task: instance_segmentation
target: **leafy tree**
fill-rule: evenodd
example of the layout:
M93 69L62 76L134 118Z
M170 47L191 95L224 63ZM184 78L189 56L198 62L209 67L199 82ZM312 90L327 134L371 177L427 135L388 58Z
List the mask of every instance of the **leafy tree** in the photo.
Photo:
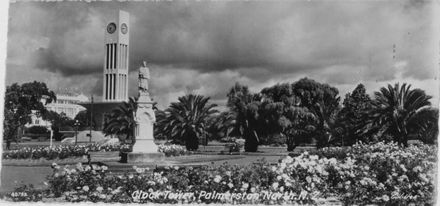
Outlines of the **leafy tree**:
M46 104L50 103L54 100L56 100L56 96L54 92L48 89L45 83L38 82L34 81L35 82L26 83L19 85L16 83L6 87L4 113L5 117L4 124L4 139L14 139L18 128L23 126L27 123L31 122L31 117L32 111L36 111L36 115L39 116L43 113L47 111L45 107Z
M339 137L336 141L342 145L351 145L359 141L367 142L371 141L371 136L368 132L368 125L367 123L369 115L372 109L372 101L367 93L363 84L358 84L351 94L347 93L343 103L343 107L338 115L338 122L343 131Z
M407 142L411 134L417 135L423 132L423 129L428 125L432 124L433 118L428 116L427 115L432 108L430 102L431 96L425 94L424 90L418 89L410 89L411 86L406 84L401 85L397 82L394 87L388 83L388 87L382 87L379 92L375 92L375 98L373 102L373 112L371 117L371 121L379 135L390 135L393 139L395 141L407 147Z
M82 110L84 111L80 111L75 117L73 122L78 121L80 130L83 130L90 129L90 125L92 128L93 129L95 129L96 125L96 120L94 115L93 117L91 126L90 123L90 119L91 115L89 110Z
M291 121L286 117L286 113L287 113L296 106L297 102L297 98L294 96L291 85L287 83L278 84L271 87L265 88L261 91L263 101L262 104L261 114L263 117L266 128L267 134L274 134L279 133L286 129L291 124L287 121Z
M242 136L245 140L245 144L244 149L248 152L256 152L260 143L260 137L259 133L264 129L262 126L261 119L259 115L259 111L261 106L261 95L257 94L251 94L247 86L240 85L239 83L236 83L234 87L231 89L227 95L228 98L227 105L235 117L234 133L238 136Z
M246 138L245 151L256 151L258 145L262 142L271 142L276 137L280 135L286 139L288 144L288 150L291 151L298 145L302 143L310 142L313 136L318 141L318 147L328 145L337 131L335 120L339 107L339 98L337 89L326 84L321 84L309 79L302 79L292 84L279 84L263 89L260 94L250 94L248 88L237 83L228 94L228 107L235 113L236 119L236 126L235 131L240 131L242 136Z
M165 133L177 142L184 143L186 146L187 150L198 150L199 138L206 136L207 121L210 116L218 112L216 109L212 109L218 105L213 104L209 104L209 97L205 97L201 95L190 94L178 98L178 102L171 103L170 107L165 110L163 117L159 117L158 123Z
M113 110L109 116L105 119L103 131L105 135L109 135L114 134L120 136L125 136L124 140L132 140L133 144L135 140L134 137L134 129L136 125L135 119L135 115L137 108L137 100L131 97L128 102L125 102L117 108Z
M74 125L74 120L73 120L65 115L65 113L58 114L57 112L53 111L45 111L47 112L43 113L43 117L46 121L50 121L52 125L51 128L53 131L54 138L56 141L60 141L62 136L60 132L60 130L66 131L67 130L72 130Z
M312 139L311 137L315 129L316 119L313 113L310 112L307 108L299 106L300 104L300 98L295 95L293 89L292 84L285 83L272 86L273 87L264 88L261 92L263 96L263 119L265 120L266 130L274 135L278 134L284 137L287 144L287 151L293 151L295 147L303 143L310 143Z
M317 142L317 147L320 148L329 145L335 137L340 132L340 128L336 125L336 116L339 110L339 103L340 97L338 97L338 90L334 87L327 84L322 84L310 79L304 78L292 84L292 90L295 96L299 98L298 106L307 108L309 112L313 114L316 123L313 125L315 128L314 136Z

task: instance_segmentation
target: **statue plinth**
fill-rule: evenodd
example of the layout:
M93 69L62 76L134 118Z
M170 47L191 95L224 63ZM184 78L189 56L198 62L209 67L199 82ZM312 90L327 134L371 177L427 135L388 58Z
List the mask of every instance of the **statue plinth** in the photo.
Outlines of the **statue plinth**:
M158 148L154 141L154 130L153 125L155 121L155 117L154 112L152 108L154 102L148 101L142 102L138 100L138 108L136 112L136 117L135 122L136 120L135 137L136 141L133 147L133 152L156 153L158 152Z
M154 127L155 117L153 109L153 102L147 97L142 98L142 95L138 100L138 108L136 112L136 120L135 135L136 141L133 147L133 151L128 154L128 162L155 162L163 160L164 154L159 152L158 151L158 147L154 141Z
M148 84L149 72L147 67L141 67L139 74L139 97L137 101L138 106L135 119L136 124L134 133L136 142L133 146L133 151L128 154L128 162L154 162L163 160L164 154L158 152L158 148L154 141L154 130L155 114L153 110L153 105L154 103L151 99L148 92Z

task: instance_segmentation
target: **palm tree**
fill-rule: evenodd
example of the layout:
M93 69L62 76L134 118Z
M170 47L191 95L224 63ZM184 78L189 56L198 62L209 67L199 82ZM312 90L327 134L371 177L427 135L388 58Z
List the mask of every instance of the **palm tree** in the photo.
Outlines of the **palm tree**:
M134 128L136 124L135 119L135 115L137 108L137 99L130 97L128 102L125 102L117 108L113 110L111 114L107 118L104 124L104 128L103 132L107 135L113 134L120 135L125 135L125 139L127 140L131 139L133 144L135 140L134 137Z
M208 119L208 132L210 136L209 136L211 140L216 139L214 140L219 140L223 138L228 138L234 135L233 132L235 121L235 116L232 112L228 111L224 111L217 115L215 115Z
M410 135L420 133L424 127L424 125L430 124L431 118L426 116L427 111L431 109L431 103L430 102L431 96L425 94L424 90L418 89L410 89L411 85L404 84L400 86L397 82L394 86L388 85L388 88L382 87L379 92L375 92L375 99L373 102L373 107L372 122L380 134L391 135L395 141L407 147L407 142Z
M218 105L208 103L210 98L199 95L190 94L178 98L179 101L171 103L170 107L165 110L165 117L160 120L160 124L162 124L163 132L168 135L173 139L186 145L187 150L198 150L199 138L206 136L207 122L208 118L213 114L219 112L213 108Z
M412 131L410 131L410 133L415 135L412 135L426 144L437 144L438 131L439 131L438 127L439 111L437 108L433 108L431 107L420 112L419 115L415 118L422 118L426 120L427 121L421 121L417 120L413 121L418 124L418 127L411 127L414 128L418 128L418 132L416 134Z

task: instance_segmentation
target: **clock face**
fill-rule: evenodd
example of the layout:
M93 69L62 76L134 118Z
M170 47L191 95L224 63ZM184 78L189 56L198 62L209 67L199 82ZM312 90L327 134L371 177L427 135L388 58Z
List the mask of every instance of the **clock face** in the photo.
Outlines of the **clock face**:
M108 24L107 28L107 32L111 34L115 32L116 30L116 24L115 23L111 23L109 24Z
M128 32L128 28L126 24L124 22L121 26L121 31L124 35L125 34Z

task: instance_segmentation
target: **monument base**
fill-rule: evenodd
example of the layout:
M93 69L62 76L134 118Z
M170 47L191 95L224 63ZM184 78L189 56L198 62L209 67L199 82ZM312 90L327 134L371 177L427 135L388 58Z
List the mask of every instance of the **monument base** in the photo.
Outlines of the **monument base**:
M154 143L154 139L137 139L135 144L134 144L132 152L127 154L127 162L131 163L136 162L161 162L165 156L163 153L158 152L158 146Z
M158 153L158 146L155 144L154 139L136 139L136 143L133 145L133 149L132 152L135 153Z
M128 153L127 160L128 163L140 162L143 163L147 162L150 163L155 162L159 163L163 161L165 156L163 153L157 153L159 152L153 153L143 153L137 152L139 153L132 152L130 153Z

